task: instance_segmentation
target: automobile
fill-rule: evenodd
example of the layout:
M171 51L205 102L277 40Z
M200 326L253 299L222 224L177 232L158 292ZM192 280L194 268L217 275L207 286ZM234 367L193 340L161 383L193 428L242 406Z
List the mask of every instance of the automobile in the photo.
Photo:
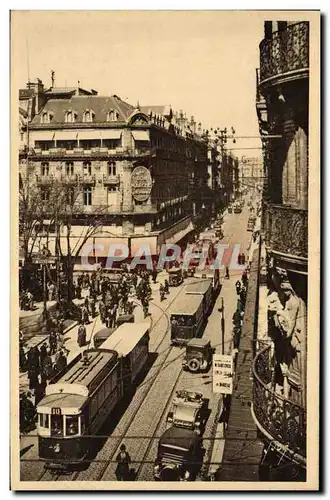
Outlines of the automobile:
M204 431L205 426L209 411L208 406L209 400L203 397L203 393L184 390L178 390L175 395L172 402L170 411L167 415L167 427L173 426L192 430L200 434Z
M214 348L211 347L210 341L202 338L193 338L186 344L186 350L184 359L182 363L183 369L191 372L196 373L202 371L206 371L212 363L212 356L214 353Z
M99 348L109 337L115 330L117 328L107 328L105 327L95 333L93 337L94 348Z
M253 232L255 225L256 221L256 217L254 216L250 216L248 220L247 231Z
M168 270L169 276L169 286L178 286L183 283L183 272L181 268L179 267L180 268L175 267Z
M172 426L164 432L159 441L157 456L154 465L154 478L158 481L193 481L196 477L198 472L202 465L203 455L202 439L197 433L192 430Z

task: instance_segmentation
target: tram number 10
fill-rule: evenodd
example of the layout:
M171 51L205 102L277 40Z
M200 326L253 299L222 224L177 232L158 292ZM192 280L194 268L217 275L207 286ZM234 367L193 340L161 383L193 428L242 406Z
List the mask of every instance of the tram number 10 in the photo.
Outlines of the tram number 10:
M54 415L61 415L61 408L52 408L51 410L51 414Z

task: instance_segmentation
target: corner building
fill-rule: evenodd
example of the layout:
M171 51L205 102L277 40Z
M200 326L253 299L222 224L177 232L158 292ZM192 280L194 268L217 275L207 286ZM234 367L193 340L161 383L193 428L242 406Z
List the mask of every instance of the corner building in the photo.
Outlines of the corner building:
M80 199L81 213L77 213L72 225L71 238L79 244L84 233L83 229L96 217L102 217L102 227L86 241L86 245L104 245L104 250L94 250L89 256L89 263L104 263L107 259L110 242L128 245L130 257L134 257L141 245L149 245L152 256L158 256L162 243L179 243L189 236L193 229L193 211L192 202L195 186L191 181L198 165L197 172L200 184L207 184L207 147L198 134L188 127L186 122L175 118L171 106L132 106L115 95L109 97L99 96L95 90L86 90L79 87L55 87L45 90L41 81L37 79L19 92L21 114L29 114L27 130L22 126L21 135L27 135L26 144L20 149L20 173L23 179L29 171L29 179L39 185L47 200L47 192L55 181L79 186L81 190ZM48 239L47 244L51 254L55 256L55 237ZM75 260L78 269L81 261L79 254ZM45 242L40 238L39 244L40 249Z

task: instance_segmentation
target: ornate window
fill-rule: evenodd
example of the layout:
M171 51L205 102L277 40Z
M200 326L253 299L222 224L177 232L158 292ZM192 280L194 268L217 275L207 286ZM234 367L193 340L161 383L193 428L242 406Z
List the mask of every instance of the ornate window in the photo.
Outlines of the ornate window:
M84 162L83 167L84 175L86 176L90 176L92 173L92 169L91 162Z
M77 117L77 113L71 110L70 110L66 112L65 118L65 122L69 123L73 123L75 122Z
M116 176L116 162L108 162L108 175L111 176Z
M84 204L85 206L89 206L92 205L92 190L89 186L88 188L85 188L83 194L84 200Z
M48 162L45 162L41 163L41 175L44 176L48 176L49 174L49 164Z
M74 163L72 162L67 162L66 165L66 174L69 175L73 175L74 173Z
M50 123L53 117L53 113L48 111L43 111L40 117L40 123L44 123L45 124Z
M94 121L95 113L91 110L88 109L84 112L83 117L83 122L92 122Z
M116 111L112 109L107 114L107 122L119 121L119 113Z

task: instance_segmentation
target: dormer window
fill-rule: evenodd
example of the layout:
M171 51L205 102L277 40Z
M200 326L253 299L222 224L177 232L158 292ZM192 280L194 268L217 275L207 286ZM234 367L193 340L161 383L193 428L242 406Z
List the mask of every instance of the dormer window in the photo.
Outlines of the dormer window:
M71 110L69 112L68 110L65 116L65 122L69 123L73 123L75 122L77 117L77 113Z
M107 114L107 121L109 122L118 121L119 119L119 114L118 112L114 110L110 110Z
M53 113L49 112L50 111L46 111L42 113L40 119L40 123L44 123L45 124L50 123L53 117Z
M86 110L84 113L83 118L83 122L93 122L94 120L95 113L91 110Z

